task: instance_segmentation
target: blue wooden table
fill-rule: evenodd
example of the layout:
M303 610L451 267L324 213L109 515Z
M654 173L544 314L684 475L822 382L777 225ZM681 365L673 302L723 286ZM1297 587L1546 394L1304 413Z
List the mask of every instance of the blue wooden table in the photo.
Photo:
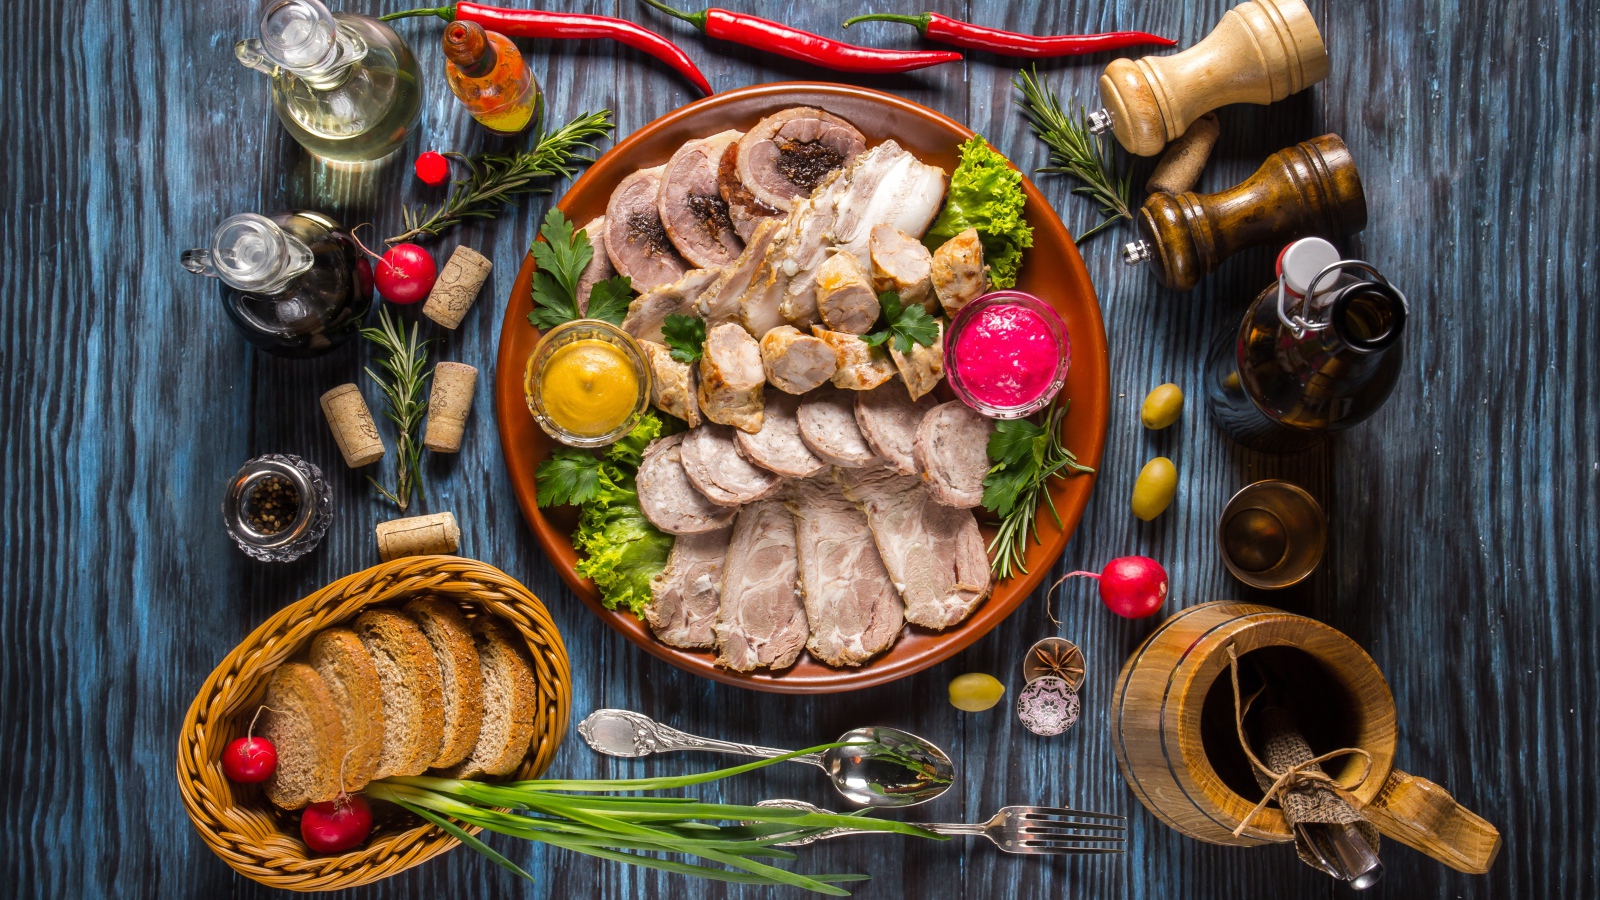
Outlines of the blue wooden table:
M1527 898L1594 896L1600 889L1597 614L1600 382L1592 353L1600 343L1596 134L1599 14L1590 1L1312 3L1333 59L1328 81L1274 106L1222 109L1222 139L1200 187L1231 186L1278 148L1331 130L1351 147L1366 186L1371 216L1353 249L1388 273L1411 297L1404 372L1389 404L1372 420L1321 448L1289 459L1258 456L1228 444L1193 403L1178 427L1156 435L1138 427L1137 405L1150 386L1174 380L1197 399L1204 350L1272 276L1268 251L1236 257L1189 295L1166 292L1116 258L1126 227L1083 247L1105 314L1112 355L1112 424L1105 464L1086 516L1058 568L1092 568L1131 552L1163 560L1174 585L1166 611L1229 596L1273 604L1333 623L1368 649L1388 676L1400 714L1399 764L1439 782L1502 830L1506 847L1488 877L1464 877L1397 845L1374 897ZM199 684L229 648L278 607L376 560L372 526L392 512L342 464L316 402L327 387L360 379L366 348L290 363L252 352L225 321L211 284L183 273L176 258L231 213L313 206L392 234L401 202L428 198L402 163L362 183L319 175L270 114L265 80L234 62L231 45L254 30L256 1L8 3L0 13L0 68L11 87L1 118L5 199L0 218L0 371L4 376L0 583L0 878L31 896L260 897L272 892L232 873L190 830L173 777L178 723ZM595 621L542 558L508 488L485 380L461 455L428 460L429 509L453 509L464 527L464 553L507 569L545 598L572 654L577 715L603 705L635 708L687 729L796 748L868 722L907 727L947 747L961 768L960 793L916 814L973 820L1006 803L1045 802L1130 815L1131 852L1108 858L1019 859L985 846L874 839L820 845L800 863L804 870L871 873L857 897L1331 897L1341 890L1278 847L1244 851L1199 844L1166 829L1140 807L1117 774L1105 712L1120 663L1155 624L1113 618L1083 585L1067 594L1063 630L1087 655L1084 721L1062 738L1035 738L1006 709L962 715L944 701L947 680L964 671L994 672L1016 693L1021 652L1050 631L1042 593L960 657L888 687L812 699L755 694L691 677L644 654ZM700 885L502 840L494 842L538 879L526 887L465 849L352 895L370 898L780 896L783 891ZM1293 479L1321 499L1331 518L1328 556L1312 580L1281 594L1249 591L1227 576L1212 539L1217 511L1238 486L1269 475ZM223 485L241 462L264 452L297 452L332 473L337 516L322 548L294 565L258 565L230 544L218 513ZM614 110L621 135L694 98L687 84L651 59L605 43L524 43L555 120L601 106ZM967 63L864 84L890 89L967 122L1027 170L1046 163L1013 104L1013 62L975 54ZM1038 33L1141 28L1195 43L1228 2L1043 4L926 0L951 15ZM494 281L460 330L443 336L442 355L492 372L505 296L547 199L439 241L439 259L461 241L494 259ZM626 16L678 38L719 88L827 74L699 37L627 0L577 0L549 5ZM443 88L436 21L401 25L431 77L420 135L405 152L490 145ZM1154 454L1176 460L1181 486L1172 510L1145 525L1126 508L1135 473ZM552 769L573 778L681 772L713 760L678 756L640 764L603 760L571 738ZM813 771L787 766L724 785L713 797L835 799ZM1066 97L1091 102L1105 55L1043 66L1044 78ZM842 13L811 4L731 3L835 35ZM1086 230L1095 214L1058 176L1037 179L1072 231ZM849 32L864 43L916 46L909 28L873 24ZM869 8L909 12L922 1L878 2Z

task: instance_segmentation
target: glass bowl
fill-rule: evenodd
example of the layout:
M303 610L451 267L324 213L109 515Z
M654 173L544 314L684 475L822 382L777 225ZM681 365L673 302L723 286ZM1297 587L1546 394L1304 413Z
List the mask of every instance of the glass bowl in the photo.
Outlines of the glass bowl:
M568 446L590 448L608 445L628 434L648 408L651 394L651 376L649 366L637 341L630 335L606 321L595 319L579 319L559 325L544 334L529 356L525 369L524 388L526 402L534 418L545 432L558 441ZM633 369L640 390L630 414L615 428L601 435L578 434L561 427L549 415L538 387L544 369L557 350L582 340L597 340L606 342L618 348Z
M1025 417L1047 406L1064 386L1071 359L1071 346L1068 331L1059 314L1050 304L1029 293L1012 290L1003 290L985 294L963 307L955 316L945 338L946 377L958 398L975 410L990 418L1013 419ZM1035 313L1042 319L1058 347L1055 370L1046 388L1037 396L1023 403L1011 406L998 406L976 397L962 369L963 360L957 349L960 336L976 324L983 310L1006 304L1020 306Z

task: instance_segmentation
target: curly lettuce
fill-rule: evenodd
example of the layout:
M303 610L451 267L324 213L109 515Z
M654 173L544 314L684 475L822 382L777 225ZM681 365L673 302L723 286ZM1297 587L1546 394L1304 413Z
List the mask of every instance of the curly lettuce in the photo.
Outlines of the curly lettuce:
M1023 249L1033 246L1032 229L1023 217L1025 196L1021 188L1021 174L978 134L961 146L960 162L951 179L945 207L923 238L924 245L933 251L968 228L976 228L983 245L990 281L995 288L1009 288L1015 286Z

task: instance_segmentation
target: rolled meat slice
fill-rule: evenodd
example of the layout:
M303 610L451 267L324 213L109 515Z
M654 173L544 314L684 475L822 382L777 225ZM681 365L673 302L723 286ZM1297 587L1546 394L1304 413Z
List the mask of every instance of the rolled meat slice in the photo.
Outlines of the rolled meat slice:
M835 465L852 468L874 465L882 461L865 440L856 422L854 411L854 401L850 393L830 387L820 389L804 398L797 412L801 439L815 455Z
M894 363L882 348L869 345L857 335L830 331L817 326L812 329L813 335L822 340L834 349L838 362L838 367L831 379L834 386L850 390L871 390L893 378L897 372Z
M815 108L795 107L767 116L739 140L735 161L738 178L758 202L787 212L796 198L810 195L827 176L849 165L866 147L865 137L851 123L837 116Z
M757 433L762 427L764 373L759 345L740 325L725 322L710 329L700 363L699 403L702 414L710 421L733 426L749 433Z
M804 334L792 326L784 325L769 331L760 341L762 363L768 382L783 391L793 394L803 394L828 381L834 374L838 366L838 356L829 344L819 338Z
M634 290L643 292L674 282L691 268L674 247L661 220L656 202L664 166L637 171L623 180L611 194L605 215L604 249L614 268L623 275L629 276Z
M937 406L923 417L913 449L914 463L933 500L942 505L961 508L977 507L982 503L983 481L991 465L987 451L988 440L993 429L993 422L959 401L952 401Z
M617 272L605 251L605 238L604 234L605 220L603 216L590 220L582 229L586 234L593 249L593 255L590 262L580 275L575 288L577 307L580 314L587 314L589 296L594 285L599 282L615 276Z
M718 172L723 151L736 142L742 133L734 129L706 138L687 142L674 153L665 167L657 200L657 210L667 235L681 255L692 265L699 267L726 266L737 258L743 247L743 240L736 230L730 217L729 207L718 188Z
M760 202L738 177L737 167L738 143L734 142L726 148L719 164L718 181L719 192L727 204L730 218L738 235L748 242L761 222L782 216L782 211Z
M636 485L640 506L646 518L660 530L673 534L697 534L712 531L726 526L733 521L737 508L714 505L694 487L682 465L681 446L684 436L682 433L655 440L645 449L636 479Z
M930 313L937 313L939 309L931 278L932 254L920 241L887 224L878 224L871 229L869 243L872 268L872 287L875 292L895 291L904 305L919 303Z
M723 269L721 276L701 293L696 302L696 309L709 325L740 321L740 298L749 290L782 223L776 220L764 220L754 229L739 258Z
M932 391L944 375L944 354L943 349L944 323L942 319L938 321L937 337L929 346L913 343L909 353L902 353L890 342L889 354L914 400L920 398Z
M938 300L948 314L954 316L965 305L988 291L987 267L984 263L982 243L976 230L969 228L947 241L931 255L931 280Z
M734 429L722 425L708 424L687 433L682 446L682 462L690 480L705 497L720 506L739 506L772 496L783 487L784 478L771 471L755 465L739 455L735 447Z
M701 422L696 393L697 376L693 367L672 358L668 348L652 341L638 341L651 369L651 401L658 409L682 420L691 428L697 427Z
M880 315L880 306L873 284L861 262L853 254L841 252L829 257L819 269L816 280L816 293L818 312L824 323L833 331L859 335L868 333Z
M794 395L778 392L769 392L766 396L762 429L755 433L735 432L735 442L740 455L754 463L780 475L792 478L805 478L813 476L827 467L827 462L813 454L801 438L797 413L802 400Z
M854 398L854 414L857 425L865 441L872 451L882 458L886 466L902 475L915 475L918 471L912 454L921 420L938 403L931 398L912 400L903 383L892 381L872 390L856 392Z

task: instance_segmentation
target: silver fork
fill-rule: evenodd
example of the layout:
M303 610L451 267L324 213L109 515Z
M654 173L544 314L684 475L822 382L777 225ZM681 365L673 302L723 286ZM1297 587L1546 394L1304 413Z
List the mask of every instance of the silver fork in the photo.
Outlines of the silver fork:
M1125 816L1058 808L1029 806L1007 806L985 822L973 824L951 823L910 823L940 834L984 836L1005 852L1018 854L1100 854L1125 852L1126 846ZM865 833L886 833L846 827L837 827L776 845L781 847L800 846L845 835ZM788 808L817 813L829 812L812 804L799 800L775 799L758 802L758 806Z

